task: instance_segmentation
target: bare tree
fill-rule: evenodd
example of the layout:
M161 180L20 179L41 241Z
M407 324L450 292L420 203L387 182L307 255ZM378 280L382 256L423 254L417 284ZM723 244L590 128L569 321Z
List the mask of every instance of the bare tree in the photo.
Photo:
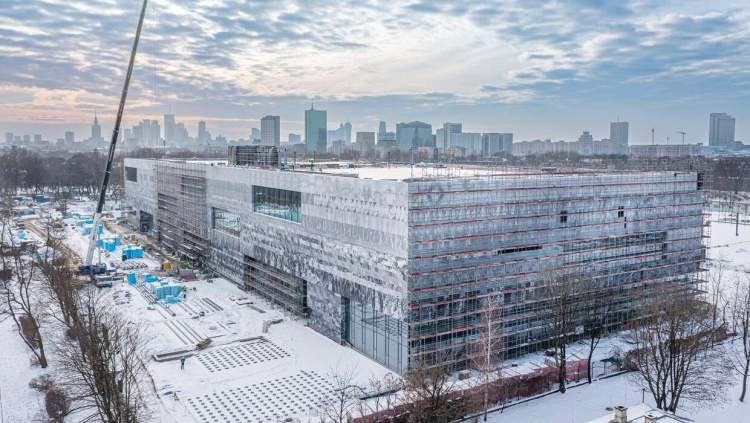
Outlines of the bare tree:
M583 299L590 285L590 279L576 271L570 270L564 270L559 272L554 272L547 277L542 286L537 289L536 294L541 305L542 318L554 352L554 358L558 375L559 393L566 393L566 387L567 347L574 338L581 320L580 316Z
M583 311L582 322L584 326L585 337L588 347L588 368L587 370L588 382L591 385L593 377L593 355L601 340L606 335L609 322L613 307L613 295L607 291L607 288L598 286L593 278L589 278L582 281L583 299L582 307Z
M351 413L357 405L357 397L362 393L362 389L354 383L357 374L356 367L346 368L339 362L336 366L329 369L328 377L333 389L332 395L325 397L321 409L326 419L338 423L342 423L351 419Z
M60 321L69 329L74 327L73 319L77 316L78 292L82 286L72 270L69 260L65 254L66 251L63 246L64 231L60 228L55 228L53 222L47 222L46 227L47 238L46 243L46 253L43 257L40 265L44 290L49 300L44 302L49 309L47 314Z
M725 343L724 346L728 358L733 368L742 377L742 391L739 400L744 403L747 387L747 380L750 375L750 275L746 274L744 278L737 278L735 282L734 292L731 298L728 302L729 308L729 318L737 338L730 343Z
M478 382L482 393L482 402L483 420L487 422L491 385L497 378L504 356L505 339L502 334L502 323L497 321L502 306L489 294L485 300L480 324L477 329L476 338L471 342L469 355L472 366L479 374Z
M74 320L74 336L60 337L54 348L59 361L59 386L64 386L69 396L73 409L83 416L80 421L85 422L101 421L123 423L134 423L148 420L144 392L147 370L144 365L147 344L149 339L143 327L131 322L116 310L109 301L98 295L94 289L90 287L81 294L78 315Z
M457 379L452 377L449 371L450 355L446 353L431 353L435 356L430 360L418 359L417 363L404 376L404 383L400 400L407 405L409 414L409 423L447 423L452 422L466 414L468 408L466 399L459 394Z
M369 379L367 387L367 398L359 401L358 408L360 416L368 422L375 422L380 421L380 415L394 407L397 393L401 388L401 384L399 378L391 373L387 373L381 377L373 374Z
M723 321L725 317L723 308L727 303L724 292L725 288L726 269L728 261L725 253L721 252L717 258L711 261L711 268L709 272L709 287L708 298L711 309L712 322L716 325L721 323L719 320Z
M29 349L34 355L39 365L43 368L47 368L47 360L41 330L43 320L42 309L39 302L36 278L37 277L38 263L33 257L36 251L35 245L28 243L17 245L13 242L9 213L2 213L0 227L4 231L0 235L0 240L9 241L1 247L2 270L0 270L0 294L3 304L3 312L13 320L20 336Z
M713 324L709 306L700 300L696 293L677 283L662 282L660 286L652 289L640 300L639 311L643 318L643 324L627 333L625 339L632 347L626 356L626 363L636 370L631 378L634 383L651 393L658 408L666 411L675 412L679 405L683 408L711 407L725 400L726 396L728 366L721 350L712 346L720 328Z

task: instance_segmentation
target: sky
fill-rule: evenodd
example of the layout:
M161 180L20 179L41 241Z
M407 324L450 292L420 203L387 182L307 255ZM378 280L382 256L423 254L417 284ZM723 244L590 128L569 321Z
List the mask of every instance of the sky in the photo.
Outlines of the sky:
M609 121L630 121L630 144L650 144L652 126L658 143L679 142L677 131L687 132L686 143L707 142L710 112L727 112L737 119L736 139L750 143L750 4L745 0L631 0L472 0L341 0L150 0L124 119L126 127L173 112L195 137L199 120L204 119L213 136L221 134L231 139L246 138L264 115L281 115L282 141L290 133L303 134L305 111L314 97L315 108L327 110L329 130L348 120L356 131L376 131L381 119L395 132L395 123L421 120L439 128L444 122L461 122L465 132L512 132L516 141L537 139L574 140L586 129L597 139L609 137ZM111 133L142 0L0 0L0 133L39 134L54 141L66 130L75 130L77 140L88 138L94 113L98 114L106 138Z

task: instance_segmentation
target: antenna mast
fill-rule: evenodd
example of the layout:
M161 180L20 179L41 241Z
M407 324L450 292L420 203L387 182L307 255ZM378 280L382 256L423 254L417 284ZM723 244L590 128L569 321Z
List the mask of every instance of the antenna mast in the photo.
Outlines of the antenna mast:
M147 8L148 0L144 0L134 41L125 81L122 92L117 115L114 127L105 171L102 182L97 208L94 217L94 222L89 241L89 245L86 258L85 265L90 266L92 262L94 250L97 246L98 229L105 200L105 197L108 185L119 133L130 81L132 74L141 32Z

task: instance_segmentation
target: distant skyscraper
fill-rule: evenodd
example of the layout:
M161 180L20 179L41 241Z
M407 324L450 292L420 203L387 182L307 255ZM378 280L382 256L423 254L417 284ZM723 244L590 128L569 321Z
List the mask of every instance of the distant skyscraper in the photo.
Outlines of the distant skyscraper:
M66 131L65 134L65 145L68 146L68 147L73 145L75 141L75 137L74 132L70 131Z
M345 146L351 143L351 136L352 126L348 121L347 123L343 123L335 130L327 131L327 142L330 143L334 141L343 141Z
M42 141L42 135L34 135L34 142L37 143Z
M710 113L709 138L709 146L724 146L733 143L735 140L735 118L725 113Z
M375 132L356 132L356 145L361 154L366 154L371 150L375 148Z
M397 129L396 133L397 149L404 151L408 151L413 147L426 147L433 146L434 140L432 133L432 125L419 121L408 123L401 123L396 125Z
M578 153L582 155L593 155L593 137L588 131L584 131L582 135L578 138Z
M261 144L264 145L276 146L277 148L280 144L280 116L269 116L262 117L261 122Z
M387 132L386 123L385 121L380 121L379 126L378 134L385 133Z
M482 136L482 155L487 156L492 156L496 154L512 154L513 146L513 133L484 133Z
M327 112L322 110L315 110L313 105L310 110L305 110L305 144L306 142L308 152L327 153Z
M301 135L297 134L290 133L288 138L288 142L291 144L297 144L301 143Z
M261 130L257 128L252 128L251 130L251 134L250 139L251 143L255 140L261 140L262 137Z
M612 122L610 126L610 139L612 154L617 154L624 155L628 154L629 138L628 140L629 122L617 122Z
M199 120L198 131L198 138L197 138L199 143L204 144L207 140L206 122L202 120L200 122Z
M30 143L31 139L30 135L23 135L23 142L26 144Z
M450 142L451 138L451 134L458 133L462 132L462 123L444 123L442 130L437 134L436 139L436 145L440 151L445 151L446 149L451 147Z
M5 135L5 140L6 144L12 144L14 139L14 133L10 132L7 132Z
M165 143L169 145L170 144L174 144L178 142L176 138L175 131L176 122L175 121L175 116L172 114L164 114L164 135Z
M95 141L97 141L102 140L101 131L101 127L99 124L97 116L95 112L95 117L94 122L91 128L91 139Z

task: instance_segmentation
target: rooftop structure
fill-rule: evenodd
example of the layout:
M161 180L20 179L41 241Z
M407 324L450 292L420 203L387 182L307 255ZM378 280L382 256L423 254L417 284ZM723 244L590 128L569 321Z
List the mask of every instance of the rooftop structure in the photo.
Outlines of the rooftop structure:
M446 352L458 366L466 365L466 353L476 336L487 303L492 301L503 311L492 318L503 325L504 354L512 356L540 349L548 341L535 292L552 272L574 269L595 280L599 294L617 299L610 326L613 330L635 318L631 298L651 285L669 281L690 286L699 282L705 256L704 191L711 178L697 164L684 170L656 169L591 170L433 167L429 165L385 167L347 163L287 164L286 170L126 158L125 193L138 214L156 219L148 232L180 254L243 287L261 294L295 317L306 318L309 326L337 343L345 343L399 373L415 363Z

